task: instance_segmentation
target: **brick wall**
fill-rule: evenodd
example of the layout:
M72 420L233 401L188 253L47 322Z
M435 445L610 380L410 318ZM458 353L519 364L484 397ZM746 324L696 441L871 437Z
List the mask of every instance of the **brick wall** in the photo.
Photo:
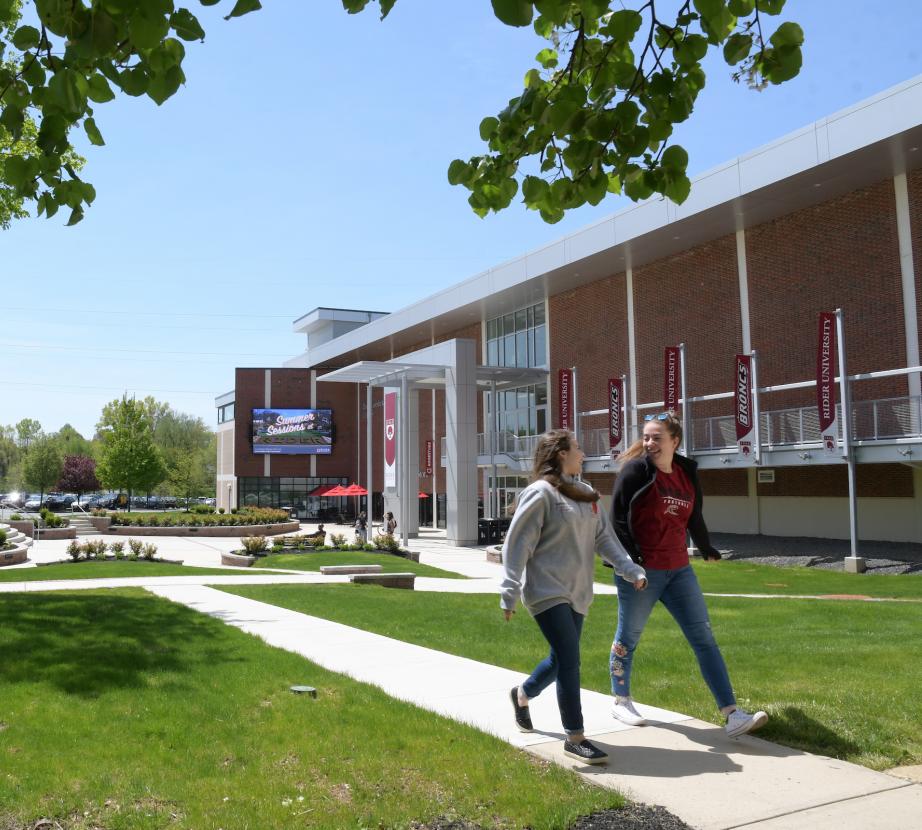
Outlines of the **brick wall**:
M558 427L558 369L578 366L576 389L580 411L608 408L608 379L629 372L625 275L621 273L549 298L547 330L551 345L550 354L549 421L554 428ZM598 420L586 425L590 427L605 427L606 421Z
M752 341L760 354L759 373L760 385L773 385L814 378L818 312L843 308L845 316L847 370L851 374L899 367L905 361L905 341L900 310L902 305L900 267L893 184L890 179L747 230L746 239L750 294ZM906 381L899 378L860 382L853 386L853 400L905 395ZM814 404L814 389L774 393L762 399L762 410Z
M847 469L845 465L826 465L801 467L775 467L775 483L760 483L756 486L759 497L783 496L814 497L821 495L827 497L848 497ZM858 497L891 498L912 498L914 494L912 468L897 464L859 464L856 468L856 488Z

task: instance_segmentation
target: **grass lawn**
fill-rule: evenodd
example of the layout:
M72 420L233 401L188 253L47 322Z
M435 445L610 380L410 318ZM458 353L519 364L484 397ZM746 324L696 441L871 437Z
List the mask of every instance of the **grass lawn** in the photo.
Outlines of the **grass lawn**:
M380 564L383 572L392 572L413 573L420 576L464 579L462 575L422 564L387 553L377 553L365 551L321 551L314 552L279 554L271 554L265 557L259 557L253 568L280 568L310 571L319 571L320 566L353 564L358 565Z
M788 746L845 759L876 769L922 761L922 640L919 636L922 608L916 603L877 603L837 601L710 598L708 604L714 629L728 665L741 706L768 710L772 718L759 735ZM332 586L240 586L223 590L488 663L529 672L547 648L537 628L521 608L510 624L503 622L496 596L399 592L370 587L361 590ZM716 723L720 721L690 649L665 608L656 607L636 655L632 691L639 701L678 711ZM608 657L617 614L616 597L598 596L584 627L582 657L582 687L609 693Z
M226 575L236 573L226 569L204 568L154 562L113 561L109 562L83 561L76 563L68 562L32 568L0 569L0 582L24 582L54 580L87 579L132 577Z
M710 593L813 595L844 594L897 598L922 598L922 575L865 574L857 575L800 567L780 567L751 563L744 560L722 561L715 562L694 561L693 565L703 592ZM612 584L612 570L603 566L601 559L596 558L596 581Z
M494 738L389 697L373 687L336 675L209 617L135 589L0 596L0 759L0 827L32 827L40 817L53 817L70 830L109 830L289 828L403 827L440 816L506 828L566 828L577 816L623 804L617 794L588 785L564 769L537 761ZM290 684L310 684L320 691L316 700L290 693Z

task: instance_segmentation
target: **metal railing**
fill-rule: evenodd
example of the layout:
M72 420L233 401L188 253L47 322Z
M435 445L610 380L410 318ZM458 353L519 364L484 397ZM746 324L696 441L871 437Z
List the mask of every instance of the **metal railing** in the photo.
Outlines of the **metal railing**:
M853 402L851 408L851 437L853 441L879 441L922 438L922 396L904 396ZM762 446L768 448L815 444L821 441L818 413L816 405L763 412L760 417ZM691 452L716 451L736 447L735 418L731 415L692 419ZM496 433L495 454L522 460L532 456L538 436L520 436L507 432ZM607 427L580 430L580 443L588 458L600 458L609 456L609 437ZM482 458L491 455L490 445L491 433L479 433L478 438L478 455ZM840 403L837 407L839 438L842 439L842 411ZM441 438L441 457L446 456L446 440ZM632 440L629 430L628 443Z

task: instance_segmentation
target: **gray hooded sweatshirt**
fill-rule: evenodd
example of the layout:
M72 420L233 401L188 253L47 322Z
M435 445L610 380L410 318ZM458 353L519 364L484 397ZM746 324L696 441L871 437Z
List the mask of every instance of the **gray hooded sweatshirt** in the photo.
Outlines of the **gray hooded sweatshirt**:
M598 502L578 502L567 497L546 481L538 480L529 485L520 495L515 513L506 536L503 551L504 578L501 587L501 608L513 611L521 594L527 611L534 616L558 604L567 603L579 614L586 615L593 598L594 556L596 551L624 578L632 582L645 578L645 570L633 561L615 535L605 511ZM575 485L591 490L587 484L573 481Z

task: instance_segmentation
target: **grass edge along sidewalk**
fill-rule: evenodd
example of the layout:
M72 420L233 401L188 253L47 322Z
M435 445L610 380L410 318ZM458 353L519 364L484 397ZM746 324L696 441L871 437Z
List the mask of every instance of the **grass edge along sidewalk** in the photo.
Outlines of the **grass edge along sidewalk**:
M0 596L0 677L4 709L0 734L5 773L0 778L0 816L30 828L39 817L54 817L73 830L101 826L118 830L142 830L166 825L187 828L403 826L440 817L502 828L567 828L580 816L624 804L619 794L592 786L566 770L530 758L496 738L390 697L375 687L333 673L212 618L135 589ZM318 689L317 699L292 694L288 686L304 682Z
M919 607L906 603L823 602L793 599L780 601L721 598L709 598L710 615L741 706L768 710L771 718L760 737L803 751L847 760L877 770L922 762L922 725L916 715L922 708L922 645L918 637ZM390 592L370 586L221 586L219 590L381 634L388 637L526 673L547 647L534 625L528 625L521 610L510 624L503 623L495 596ZM714 723L721 722L689 648L666 610L656 607L636 656L633 692L637 700ZM585 624L582 642L582 687L609 694L608 658L617 610L615 597L597 596ZM857 699L861 707L861 718L854 717Z

